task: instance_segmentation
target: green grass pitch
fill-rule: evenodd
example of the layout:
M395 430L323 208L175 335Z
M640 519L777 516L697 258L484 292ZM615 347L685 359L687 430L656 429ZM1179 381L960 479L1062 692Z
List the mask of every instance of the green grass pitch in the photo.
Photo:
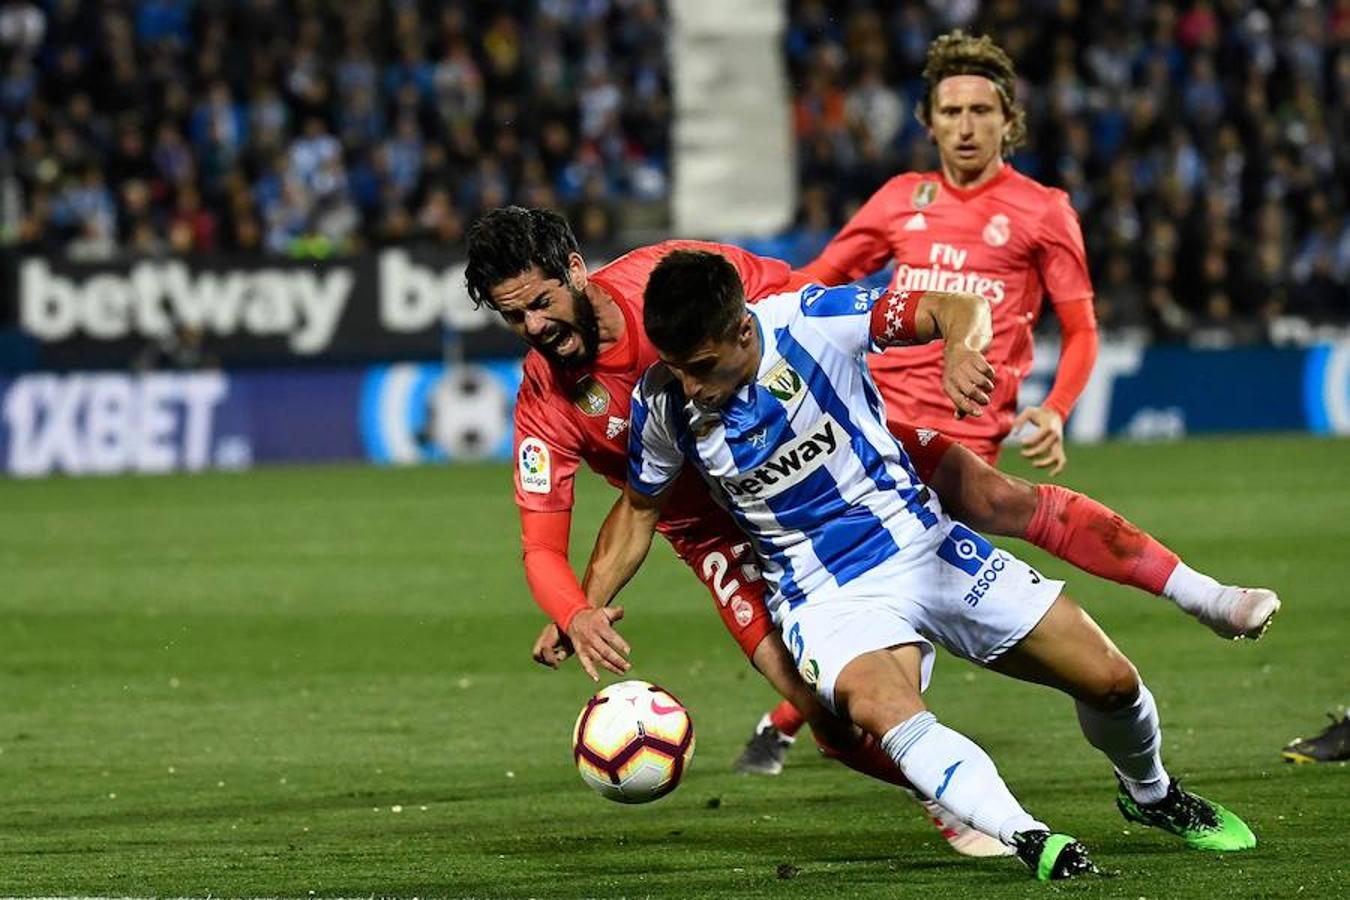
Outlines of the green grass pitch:
M1256 851L1225 857L1190 852L1168 836L1126 826L1114 809L1110 768L1080 737L1069 701L1046 690L1004 680L944 655L928 698L943 720L983 743L1031 811L1086 841L1115 879L1043 887L1014 862L956 858L908 799L798 748L781 778L733 777L728 766L772 696L723 633L702 589L663 546L624 595L635 675L667 686L691 707L699 748L684 785L645 808L613 805L584 788L569 760L571 723L592 686L574 665L549 673L527 659L541 619L525 592L507 469L280 469L241 474L0 483L0 895L187 895L571 897L1243 897L1344 896L1350 881L1350 769L1282 765L1277 752L1286 739L1322 728L1322 711L1349 700L1350 442L1263 438L1072 449L1064 483L1096 495L1170 543L1191 564L1229 581L1277 587L1286 607L1260 645L1225 644L1163 601L1077 574L1014 541L1011 548L1061 578L1137 663L1160 701L1169 767L1193 788L1242 814L1261 839ZM583 478L573 555L582 559L613 493L589 475Z

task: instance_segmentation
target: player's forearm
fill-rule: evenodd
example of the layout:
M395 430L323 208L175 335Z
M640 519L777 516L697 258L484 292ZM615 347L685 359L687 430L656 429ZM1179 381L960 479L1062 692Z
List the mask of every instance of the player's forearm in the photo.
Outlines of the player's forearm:
M576 614L588 608L586 596L565 555L554 550L527 546L524 552L524 564L527 582L533 599L543 612L565 632Z
M659 506L633 503L632 491L626 491L610 511L599 533L582 585L589 605L595 608L608 605L639 569L649 551L660 511Z
M992 340L992 321L990 305L983 297L970 293L954 293L930 292L925 295L923 302L928 305L932 334L924 322L922 305L918 324L918 336L930 340L941 337L949 347L959 347L975 351L983 351Z
M988 302L976 294L966 293L891 290L877 300L872 309L870 326L873 344L878 348L923 344L939 338L945 339L949 348L963 348L979 353L992 341L992 318Z
M1052 409L1065 419L1084 390L1090 377L1098 352L1098 333L1090 299L1085 301L1057 305L1056 310L1060 320L1062 335L1061 353L1053 385L1043 405Z
M1065 336L1061 351L1061 356L1053 385L1043 405L1054 410L1065 420L1088 383L1098 350L1098 336L1095 330Z
M521 509L521 536L526 579L533 599L549 618L565 631L577 613L587 608L585 595L568 559L571 518L570 510L548 511Z

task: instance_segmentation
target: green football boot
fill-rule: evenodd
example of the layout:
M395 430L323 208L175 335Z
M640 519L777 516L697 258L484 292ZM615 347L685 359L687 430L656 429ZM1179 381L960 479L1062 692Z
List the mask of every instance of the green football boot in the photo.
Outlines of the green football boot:
M1116 804L1126 820L1164 830L1183 838L1190 847L1213 851L1239 851L1256 846L1256 838L1248 826L1237 816L1218 804L1183 790L1174 778L1169 784L1166 796L1158 803L1143 805L1134 800L1121 782Z
M1040 881L1060 880L1088 875L1099 875L1103 874L1089 857L1086 849L1080 842L1068 835L1054 833L1044 830L1019 832L1013 836L1013 847L1017 856Z

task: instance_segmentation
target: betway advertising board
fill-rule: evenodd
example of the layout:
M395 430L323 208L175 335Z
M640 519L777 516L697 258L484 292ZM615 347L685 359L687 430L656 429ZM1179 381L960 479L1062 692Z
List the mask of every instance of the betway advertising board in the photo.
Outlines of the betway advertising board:
M125 367L141 350L184 325L201 333L206 349L225 366L324 364L438 358L448 334L458 335L464 351L478 358L518 354L514 339L491 310L474 308L464 286L464 261L445 252L399 248L347 259L300 261L226 257L142 259L115 263L81 264L40 257L0 260L0 282L13 305L10 315L21 336L36 345L34 368L62 370Z
M447 366L440 363L412 362L364 366L127 374L120 372L31 373L0 380L0 471L15 477L171 472L246 468L256 464L364 461L385 465L511 459L512 413L520 379L519 359L497 359ZM1197 434L1250 431L1297 431L1350 436L1350 343L1325 345L1308 350L1253 349L1205 352L1108 342L1067 427L1069 440L1082 443L1106 439L1171 440ZM1050 385L1057 347L1042 346L1034 374L1023 384L1022 404L1038 403Z

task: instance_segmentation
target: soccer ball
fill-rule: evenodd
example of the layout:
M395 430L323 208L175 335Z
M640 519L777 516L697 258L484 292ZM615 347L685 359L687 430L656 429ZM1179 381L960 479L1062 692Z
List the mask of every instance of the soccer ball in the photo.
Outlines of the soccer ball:
M608 799L624 803L645 803L662 797L678 785L694 753L695 739L692 722L682 703L663 689L641 680L630 680L608 686L589 699L577 719L573 736L574 760L584 782Z

